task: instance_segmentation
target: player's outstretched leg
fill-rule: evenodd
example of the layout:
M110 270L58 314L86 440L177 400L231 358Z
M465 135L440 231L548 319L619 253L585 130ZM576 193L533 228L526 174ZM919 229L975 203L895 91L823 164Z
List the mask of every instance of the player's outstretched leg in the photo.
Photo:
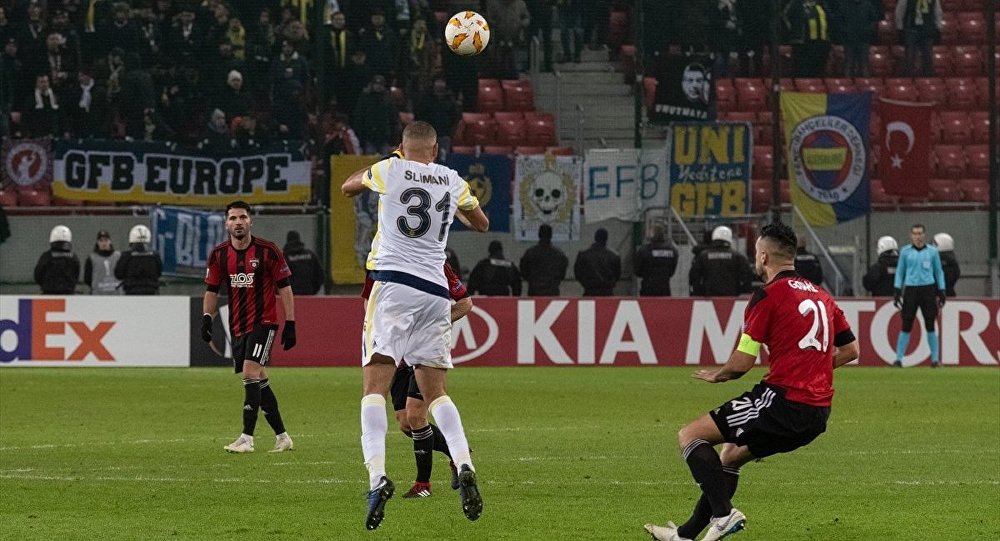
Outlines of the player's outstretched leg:
M466 464L462 466L458 476L459 482L459 488L463 512L469 520L474 521L480 517L483 507L483 501L477 485L475 472Z
M261 395L260 405L266 420L273 430L276 436L276 441L271 453L276 453L291 450L294 448L292 440L285 428L278 407L278 403L275 395L270 385L269 379L264 378L259 384Z
M412 488L405 494L403 498L427 497L431 495L431 486L430 479L433 463L433 430L429 424L421 428L414 428L411 435L417 469L416 479Z
M393 496L394 490L394 486L391 480L383 475L376 486L368 492L367 498L368 506L368 511L366 517L366 529L371 530L377 529L384 517L384 507L386 502Z
M458 482L463 511L469 520L475 520L479 518L483 505L481 496L477 484L468 444L458 409L447 395L441 395L430 403L429 411L437 422L439 428L444 435L453 458L454 463L459 466Z

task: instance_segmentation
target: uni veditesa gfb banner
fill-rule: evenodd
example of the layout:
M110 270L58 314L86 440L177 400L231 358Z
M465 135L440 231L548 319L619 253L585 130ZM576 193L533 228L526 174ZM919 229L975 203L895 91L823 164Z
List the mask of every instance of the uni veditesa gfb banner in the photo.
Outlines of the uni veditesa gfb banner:
M810 225L826 226L850 220L868 213L870 209L869 184L869 130L872 92L834 94L781 92L781 102L792 202Z

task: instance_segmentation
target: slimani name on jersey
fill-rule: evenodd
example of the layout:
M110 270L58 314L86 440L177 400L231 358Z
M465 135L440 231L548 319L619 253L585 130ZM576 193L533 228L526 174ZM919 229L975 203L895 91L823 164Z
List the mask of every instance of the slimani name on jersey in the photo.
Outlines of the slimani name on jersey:
M448 185L450 181L447 175L438 175L438 176L427 174L420 174L410 170L406 170L404 174L404 180L430 184L444 185Z

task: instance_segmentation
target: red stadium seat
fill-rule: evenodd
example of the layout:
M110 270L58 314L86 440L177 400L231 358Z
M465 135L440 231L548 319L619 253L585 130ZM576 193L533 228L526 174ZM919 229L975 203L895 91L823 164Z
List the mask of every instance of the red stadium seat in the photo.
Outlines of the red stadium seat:
M487 113L503 110L504 104L503 92L497 80L493 79L480 79L479 82L477 98L477 105L480 112Z
M489 114L481 113L463 113L460 132L459 142L468 145L479 145L491 143L495 140L496 126L496 122L491 118Z
M545 117L536 117L529 121L526 121L527 127L527 135L523 142L530 146L549 146L557 144L555 122Z
M936 159L936 165L937 177L942 178L960 179L966 176L966 160L962 146L957 145L937 145L934 150Z
M925 83L916 87L921 102L944 104L947 102L947 90L943 83L939 84L933 83Z
M771 195L770 182L766 180L753 180L751 186L751 212L756 213L762 213L769 210L771 202Z
M512 111L535 111L533 88L529 80L503 80L501 83L504 95L505 110Z
M973 135L973 142L981 144L987 144L989 141L989 115L988 111L974 111L969 114Z
M554 114L547 112L524 112L523 115L525 121L530 122L534 120L544 120L548 122L555 123L555 118Z
M880 96L884 91L884 84L881 78L855 78L855 87L857 91L870 91L874 93L876 97Z
M546 149L546 152L558 156L571 156L575 154L575 150L571 147L557 146L551 146Z
M544 154L547 149L543 146L518 146L514 148L514 153L520 155L535 155Z
M985 72L983 65L983 56L981 51L977 48L968 47L962 48L957 47L953 54L953 59L955 74L961 76L975 77L981 75Z
M930 201L935 202L958 202L962 200L962 194L954 180L946 179L933 179L929 181Z
M983 12L984 6L984 0L962 0L962 10L968 11Z
M716 107L718 112L732 111L737 109L736 91L734 87L730 85L720 85L717 81L716 88Z
M745 111L753 111L755 112L765 110L766 106L767 91L765 86L747 86L737 86L737 98L740 110Z
M946 144L959 144L963 145L972 143L972 127L968 116L965 112L959 111L947 111L939 114L939 119L942 137L941 138L942 142Z
M757 133L760 137L760 141L755 141L755 144L764 145L771 145L773 140L772 124L773 114L771 111L762 111L757 114Z
M963 200L967 202L974 202L984 204L989 203L989 186L987 181L983 179L964 179L959 181L959 188L963 194Z
M886 18L878 22L878 43L881 45L891 45L895 43L897 39L897 32L893 20Z
M737 122L748 122L752 124L756 122L757 114L750 111L730 111L719 115L719 119L721 120Z
M953 12L945 12L942 18L939 32L941 39L941 43L945 45L951 45L959 43L959 29L957 19Z
M953 56L953 52L951 48L947 46L933 46L932 59L933 73L939 77L946 77L954 74Z
M0 206L5 207L13 207L17 205L18 195L16 190L12 189L6 189L0 188Z
M979 145L969 145L964 148L964 152L967 160L969 176L978 179L987 179L989 171L989 147L984 144Z
M524 113L517 111L499 111L492 114L495 121L499 123L504 122L519 121L523 121L525 117Z
M823 79L815 78L799 78L794 80L794 84L797 91L802 92L817 92L817 89L822 89L825 93L825 85Z
M984 17L981 12L961 12L957 15L959 30L959 38L963 43L967 43L971 45L982 45L986 43L986 30Z
M477 152L477 146L454 145L449 152L453 154L464 155L475 155Z
M977 108L977 94L974 87L970 86L950 86L948 89L948 105L950 110L972 110Z
M482 154L490 154L509 155L513 153L515 149L511 146L503 145L486 145L482 147Z
M989 107L989 83L987 78L984 77L975 79L974 86L976 90L977 98L977 107L982 110L987 110ZM995 94L1000 100L1000 80L998 80ZM997 67L997 72L1000 73L1000 63Z
M523 117L518 113L496 113L495 118L497 122L497 135L496 142L497 144L514 146L524 141L526 134L526 125Z
M893 69L893 61L889 47L885 46L875 46L870 48L869 53L869 64L871 74L876 77L886 77L892 75Z
M773 175L774 162L772 148L769 146L754 146L753 151L752 166L753 168L751 177L754 179L770 180Z
M399 116L400 122L403 127L405 127L414 121L414 114L410 112L406 112L400 111Z
M920 100L919 93L915 85L909 84L890 84L886 90L886 97L895 100L911 102L916 102Z
M19 188L17 191L18 206L51 206L51 195L47 190L25 189Z
M950 12L956 12L962 10L962 0L940 0L941 6L943 11Z

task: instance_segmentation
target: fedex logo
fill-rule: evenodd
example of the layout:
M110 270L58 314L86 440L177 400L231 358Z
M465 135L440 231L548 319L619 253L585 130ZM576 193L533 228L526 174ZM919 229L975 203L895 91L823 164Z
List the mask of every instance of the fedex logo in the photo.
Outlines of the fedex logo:
M104 338L116 323L112 321L101 321L90 327L87 322L59 320L59 314L66 312L66 299L20 299L17 304L17 320L7 319L0 319L0 363L8 363L16 360L49 361L83 361L89 354L100 361L116 361L103 342ZM48 345L50 337L65 344L75 344L73 348Z

